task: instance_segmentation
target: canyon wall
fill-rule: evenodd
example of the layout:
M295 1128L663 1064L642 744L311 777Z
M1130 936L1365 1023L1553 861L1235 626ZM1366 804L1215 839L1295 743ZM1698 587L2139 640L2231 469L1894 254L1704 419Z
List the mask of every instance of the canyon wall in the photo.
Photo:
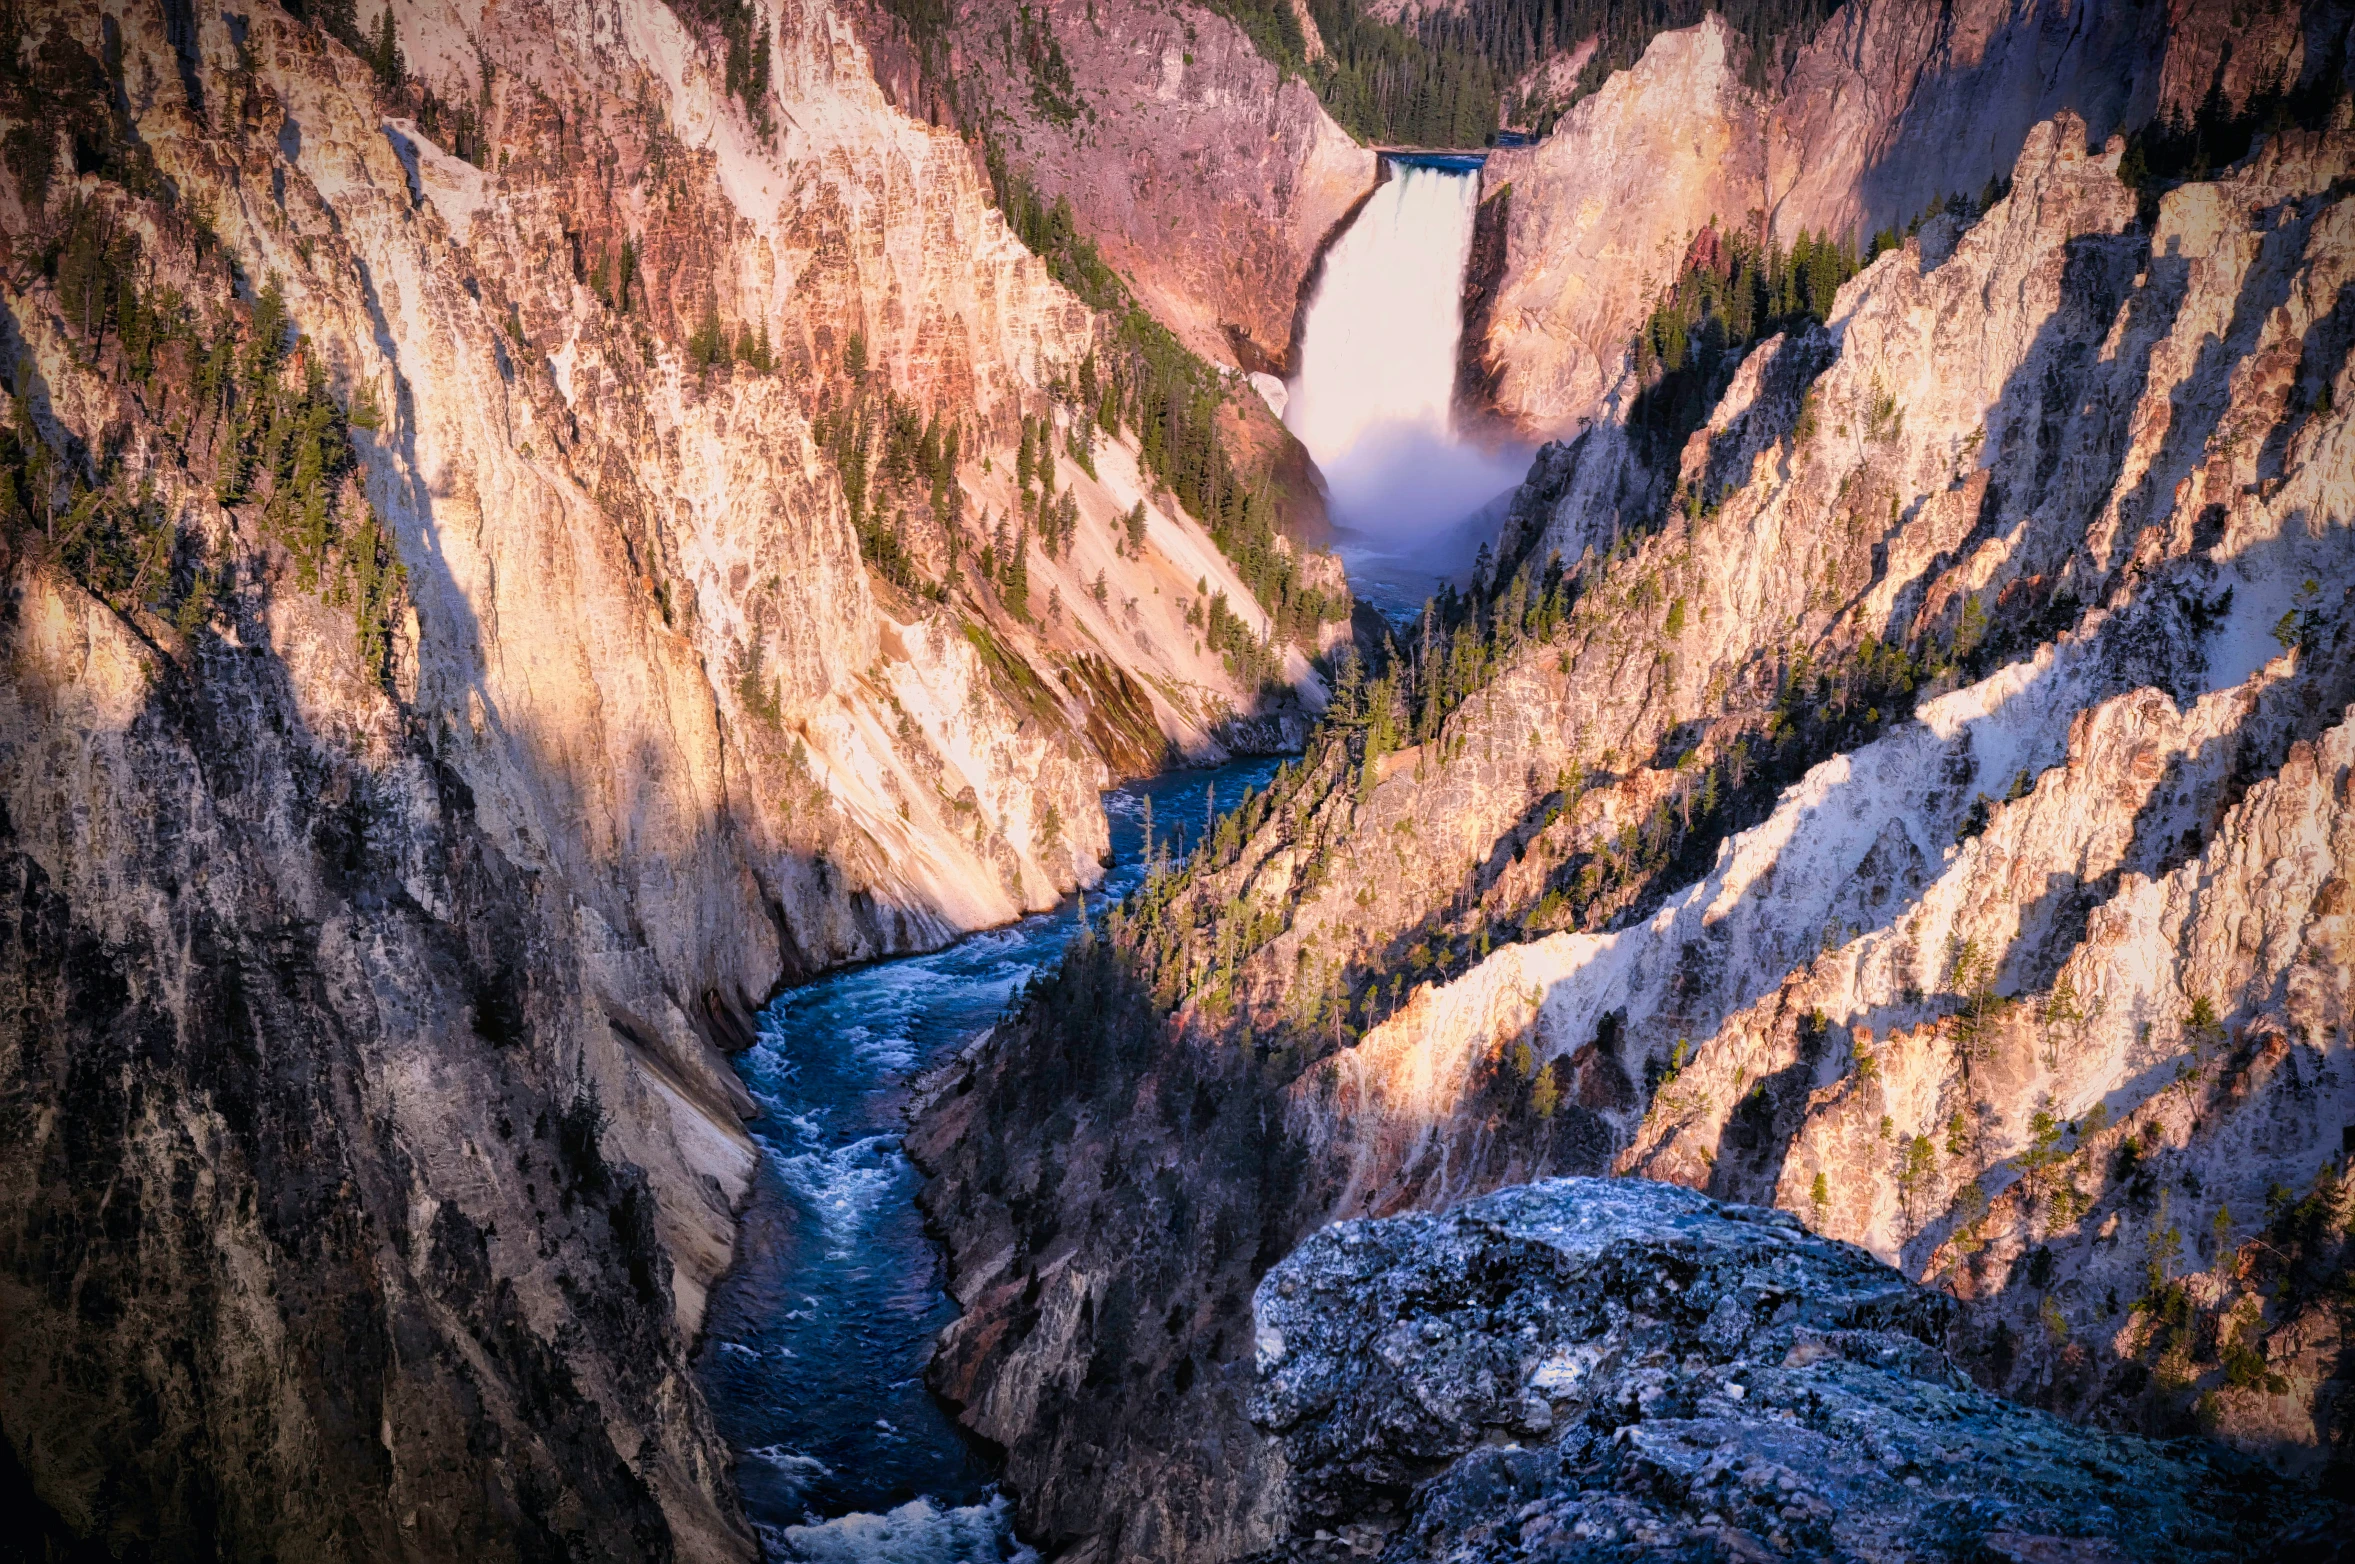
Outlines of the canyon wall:
M234 15L124 1L12 13L0 81L5 98L6 674L0 681L0 786L11 902L0 1060L8 1170L0 1210L0 1476L49 1546L251 1555L745 1557L752 1551L686 1356L753 1168L745 1095L721 1055L776 983L1042 908L1099 876L1108 778L1238 743L1296 743L1320 687L1292 645L1239 670L1211 630L1263 643L1271 623L1234 566L1072 388L1105 329L1004 226L967 144L892 107L846 18L816 2L753 11L608 0L396 4L397 57L269 6Z
M1673 497L1598 511L1626 457L1615 423L1542 452L1514 508L1528 564L1428 622L1377 680L1345 679L1321 740L1184 870L1152 883L1031 1009L961 1061L916 1137L966 1313L944 1340L934 1380L1008 1456L1027 1525L1088 1555L1211 1559L1270 1545L1287 1523L1283 1458L1249 1430L1249 1287L1303 1236L1329 1220L1443 1207L1550 1172L1630 1172L1782 1207L1966 1298L1951 1345L1986 1384L2146 1432L2210 1431L2286 1471L2345 1471L2344 1360L2331 1280L2347 1267L2350 972L2344 942L2355 454L2349 133L2283 132L2236 170L2167 191L2148 220L2083 121L2064 114L2029 134L2004 197L1973 224L1935 223L1842 288L1827 325L1759 347L1684 451Z
M1377 180L1376 156L1339 129L1308 86L1263 58L1235 24L1205 8L1058 0L1040 7L975 0L956 11L957 58L969 117L1050 200L1067 199L1080 228L1135 288L1138 298L1197 352L1251 370L1284 369L1295 329L1294 316L1317 256Z
M1536 438L1565 434L1620 407L1627 342L1704 227L1772 235L1786 246L1803 231L1855 240L1910 221L1947 196L1973 196L2008 171L2032 126L2066 110L2087 123L2091 142L2215 101L2235 106L2268 89L2349 77L2351 12L2336 0L2241 11L2206 0L1941 6L1918 0L1845 4L1764 90L1749 85L1748 43L1721 18L1657 35L1634 68L1614 74L1536 145L1493 150L1483 182L1514 192L1465 345L1465 403ZM940 21L914 11L877 15L887 78L900 101L987 139L1046 202L1068 201L1073 224L1195 352L1283 374L1318 257L1376 181L1375 155L1336 126L1308 86L1260 56L1234 23L1198 7L1064 1L1036 8L973 0Z
M1917 0L1845 4L1763 91L1748 85L1748 44L1720 18L1656 36L1634 68L1614 74L1536 145L1492 151L1483 182L1513 192L1465 339L1464 404L1540 439L1625 411L1626 344L1698 233L1710 225L1792 241L1803 231L1861 242L1883 226L1902 227L1948 196L1974 196L2007 172L2032 127L2066 110L2086 122L2091 142L2214 102L2236 106L2269 89L2355 78L2347 40L2355 15L2335 0L2243 10L2204 1L1940 6ZM1375 181L1374 155L1341 132L1307 86L1259 56L1232 22L1196 7L1063 3L1041 7L973 3L923 37L895 19L877 29L904 44L884 73L902 99L988 138L1047 201L1067 200L1075 225L1193 349L1249 369L1284 370L1317 258Z
M1503 279L1479 340L1465 349L1492 411L1537 437L1560 435L1612 412L1632 334L1703 228L1771 234L1787 246L1802 230L1863 242L1882 227L1904 225L1950 194L1970 196L2007 171L2033 126L2067 110L2086 123L2092 144L2173 112L2189 118L2213 89L2233 105L2265 87L2348 77L2350 13L2335 3L2248 8L2185 0L2154 6L2129 3L1934 4L1924 0L1855 0L1840 8L1768 93L1744 85L1745 44L1720 18L1655 38L1640 61L1572 108L1540 144L1493 153L1485 180L1514 188Z
M1114 773L1301 740L1326 691L1208 531L1170 499L1136 426L1081 390L1120 370L1120 339L1000 219L977 137L996 139L1197 352L1275 363L1318 249L1373 179L1372 159L1209 12L1077 7L973 9L968 70L906 74L929 40L811 0L400 0L383 46L268 5L239 14L112 0L12 11L0 31L0 348L7 372L0 820L8 1020L0 1023L0 1487L48 1551L742 1558L752 1552L686 1356L754 1164L726 1048L774 984L1011 917L1094 881L1107 836L1096 792ZM1516 551L1564 558L1340 693L1344 718L1184 874L1169 873L1021 1019L959 1061L915 1138L963 1304L934 1379L1007 1454L1026 1529L1088 1557L1226 1558L1280 1535L1285 1472L1250 1420L1253 1285L1327 1219L1442 1204L1548 1170L1635 1169L1783 1204L1969 1296L1964 1355L1991 1383L2143 1428L2212 1427L2289 1466L2344 1460L2333 1273L2346 1192L2324 1161L2345 1108L2348 375L2346 136L2277 138L2251 167L2171 193L2146 228L2096 140L2117 117L2207 91L2209 14L2183 9L2131 94L2077 103L2156 23L1904 31L1911 9L1860 8L1817 43L1830 122L1792 127L1727 85L1730 54L1707 26L1653 50L1712 117L1688 122L1639 66L1514 165L1482 382L1533 427L1578 416L1687 233L1754 174L1777 224L1901 216L1971 92L2009 105L1969 146L1991 174L2024 145L2010 200L1880 260L1820 331L1766 346L1688 449L1672 516L1606 423L1545 454L1515 507ZM1221 426L1261 461L1289 448L1240 381L1213 379ZM2328 22L2285 9L2240 28L2242 75ZM1597 259L1540 287L1526 269L1555 253ZM1589 242L1636 210L1658 235ZM2069 867L2015 885L2023 851ZM1614 162L1616 135L1677 131Z

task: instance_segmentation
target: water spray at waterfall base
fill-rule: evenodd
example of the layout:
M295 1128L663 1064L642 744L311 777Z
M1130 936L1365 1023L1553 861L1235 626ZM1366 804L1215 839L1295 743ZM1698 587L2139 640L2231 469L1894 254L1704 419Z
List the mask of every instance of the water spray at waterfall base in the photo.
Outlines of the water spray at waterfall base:
M1505 499L1526 471L1530 450L1462 428L1452 406L1462 330L1461 291L1473 238L1480 183L1476 160L1397 158L1356 219L1327 252L1320 284L1306 307L1299 358L1283 416L1326 478L1341 552L1359 594L1387 612L1410 611L1445 576L1465 574L1479 545L1493 539Z

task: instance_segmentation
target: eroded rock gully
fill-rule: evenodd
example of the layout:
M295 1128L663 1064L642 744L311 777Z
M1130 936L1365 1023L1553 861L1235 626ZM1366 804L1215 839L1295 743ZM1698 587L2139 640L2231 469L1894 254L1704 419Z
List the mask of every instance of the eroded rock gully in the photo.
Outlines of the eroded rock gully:
M1198 5L1093 5L1077 0L1034 6L975 0L957 7L951 36L969 118L992 135L1011 166L1035 182L1046 200L1067 199L1080 227L1118 271L1134 280L1140 299L1199 353L1250 370L1283 369L1311 268L1325 245L1377 180L1376 156L1341 131L1306 84L1262 58L1234 22ZM1042 61L1034 37L1053 38L1054 65Z
M1746 46L1721 19L1656 37L1640 61L1571 108L1540 144L1495 152L1484 179L1514 187L1502 279L1466 355L1493 411L1543 437L1613 416L1632 334L1703 228L1771 233L1787 246L1803 231L1847 237L1909 222L1945 196L1973 194L2010 167L2034 126L2065 110L2085 121L2096 141L2172 112L2189 117L2212 89L2234 104L2267 81L2346 77L2348 11L2336 3L2241 9L2194 0L2160 4L1895 1L1844 5L1764 89L1750 86Z
M1846 285L1824 331L1762 345L1685 451L1677 506L1611 476L1625 449L1609 423L1542 454L1514 509L1520 577L1386 678L1340 696L1341 721L1208 855L1131 906L1132 921L963 1063L918 1130L965 1314L944 1341L934 1380L1008 1456L1025 1524L1083 1557L1215 1558L1275 1544L1291 1524L1284 1456L1251 1430L1250 1287L1324 1222L1453 1205L1548 1172L1635 1173L1783 1209L1961 1300L1951 1347L1987 1386L2142 1434L2208 1433L2268 1464L2277 1485L2346 1473L2344 1317L2350 1094L2348 898L2355 439L2347 364L2355 257L2348 132L2275 136L2242 167L2167 192L2149 226L2081 120L2065 114L2028 135L2007 196L1970 227L1929 230Z
M1298 736L1320 693L1296 647L1277 658L1297 693L1263 705L1201 634L1211 592L1256 635L1268 620L1213 541L1142 473L1134 441L1097 436L1080 464L1065 378L1098 346L1100 325L1004 228L963 142L891 108L846 20L820 3L766 9L768 82L744 88L717 27L648 0L395 7L405 84L278 6L195 9L125 3L20 7L8 15L0 343L12 387L0 735L6 1021L0 1021L0 1481L32 1547L247 1557L748 1557L752 1549L686 1357L752 1169L745 1094L719 1053L776 982L1002 920L1094 881L1106 836L1097 792L1114 770ZM1028 602L969 562L1023 511L1013 472L1026 418L1045 419L1070 536L1051 554L1031 537ZM866 416L884 510L852 511L832 461ZM935 481L890 466L893 416Z

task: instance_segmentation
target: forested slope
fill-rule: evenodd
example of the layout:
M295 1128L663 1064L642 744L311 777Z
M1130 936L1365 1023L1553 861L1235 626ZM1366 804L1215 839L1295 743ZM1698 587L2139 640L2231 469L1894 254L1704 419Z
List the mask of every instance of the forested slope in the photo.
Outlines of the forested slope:
M1445 600L1377 678L1346 679L1311 754L1222 823L1194 863L1153 880L966 1064L923 1132L966 1315L944 1344L935 1379L1011 1457L1029 1525L1107 1555L1216 1558L1282 1524L1284 1471L1249 1431L1248 1287L1304 1235L1336 1217L1442 1207L1546 1172L1627 1170L1780 1206L1972 1300L1952 1345L1987 1383L2130 1428L2218 1432L2290 1470L2344 1467L2342 1316L2324 1277L2345 1272L2350 970L2344 942L2350 489L2348 133L2281 132L2229 173L2145 193L2067 116L2040 128L1984 214L1945 214L1840 287L1825 319L1754 347L1681 450L1674 493L1597 509L1590 470L1623 461L1616 424L1543 452L1516 505L1534 547L1467 599Z

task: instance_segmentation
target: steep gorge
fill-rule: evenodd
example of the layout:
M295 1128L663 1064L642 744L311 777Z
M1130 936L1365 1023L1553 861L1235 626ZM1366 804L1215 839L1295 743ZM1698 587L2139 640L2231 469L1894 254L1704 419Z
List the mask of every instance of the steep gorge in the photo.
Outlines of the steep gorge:
M743 72L723 18L649 3L394 7L395 55L278 9L191 12L128 1L9 12L6 78L7 660L0 739L10 893L0 1400L8 1490L33 1510L43 1546L233 1555L744 1557L752 1548L686 1357L752 1168L744 1091L721 1057L774 984L1044 907L1099 875L1109 775L1297 738L1321 691L1306 662L1333 594L1259 602L1237 566L1151 472L1102 322L1007 231L968 146L893 109L845 19L821 4L761 11L763 75ZM1252 578L1304 580L1316 563L1277 539Z
M1540 145L1492 159L1477 387L1551 444L1514 502L1495 577L1449 595L1376 667L1341 658L1332 720L1311 736L1346 603L1332 562L1262 528L1299 489L1298 451L1240 381L1160 349L1280 364L1316 257L1371 184L1375 161L1225 18L1186 6L908 7L403 0L382 54L335 8L226 14L119 0L6 14L0 342L10 374L0 779L9 919L0 1041L0 1485L50 1551L745 1558L752 1551L688 1356L754 1163L726 1050L776 982L945 940L1097 883L1109 777L1244 748L1309 750L1076 948L1061 975L944 1075L913 1138L962 1306L932 1378L1005 1458L1025 1533L1084 1558L1314 1557L1312 1418L1266 1401L1263 1278L1326 1222L1441 1208L1553 1171L1633 1173L1781 1208L1961 1298L1847 1322L1946 1390L1941 1346L2002 1392L2146 1434L2206 1430L2294 1471L2344 1476L2350 645L2349 129L2271 135L2248 163L2137 197L2111 130L2278 69L2323 76L2337 11L2283 6L2224 30L2213 8L1851 6L1761 95L1717 23L1664 36ZM1706 223L1751 198L1777 232L1902 220L1963 166L2013 187L1878 258L1813 326L1756 348L1669 472L1631 446L1622 345ZM1723 1388L1688 1365L1626 1382L1647 1419ZM1484 1538L1498 1487L1469 1465L1430 1492ZM1174 459L1175 385L1234 466ZM1351 1511L1341 1546L1382 1547L1400 1519L1388 1489ZM1520 1405L1463 1413L1473 1444L1546 1433ZM1828 1376L1770 1312L1740 1327Z
M2064 110L2086 120L2093 140L2285 96L2329 99L2355 81L2349 11L2335 0L2258 9L2203 2L1944 6L1895 0L1836 7L1813 33L1788 33L1761 63L1748 36L1721 17L1652 33L1627 69L1609 75L1534 143L1494 146L1482 176L1487 249L1469 290L1460 397L1467 411L1539 440L1623 418L1639 393L1628 345L1698 235L1711 228L1789 247L1803 234L1849 243L1918 221L1946 201L1980 196L2007 172L2033 126ZM1062 4L1038 7L895 8L895 36L913 36L904 92L984 138L1048 201L1066 200L1073 224L1193 348L1252 370L1295 371L1300 307L1320 257L1379 178L1373 156L1339 128L1281 49L1207 8ZM1370 16L1417 26L1416 15L1376 6ZM1245 5L1234 16L1256 27L1261 13Z
M1220 1558L1274 1543L1293 1514L1284 1459L1251 1429L1250 1289L1268 1266L1325 1221L1452 1205L1549 1172L1634 1172L1779 1206L1969 1300L1950 1345L1990 1384L2153 1433L2206 1429L2293 1469L2344 1471L2342 1316L2324 1278L2345 1268L2349 968L2343 944L2350 523L2348 133L2276 135L2242 168L2167 192L2146 224L2118 171L2125 150L2066 114L2029 134L2006 195L1972 225L1933 224L1844 287L1825 327L1757 348L1685 451L1673 507L1596 504L1626 449L1613 423L1540 453L1508 531L1519 572L1435 613L1406 657L1370 683L1345 678L1325 736L1188 869L1149 887L1023 1018L970 1058L920 1129L966 1315L945 1337L935 1381L1008 1456L1026 1524L1084 1557Z

